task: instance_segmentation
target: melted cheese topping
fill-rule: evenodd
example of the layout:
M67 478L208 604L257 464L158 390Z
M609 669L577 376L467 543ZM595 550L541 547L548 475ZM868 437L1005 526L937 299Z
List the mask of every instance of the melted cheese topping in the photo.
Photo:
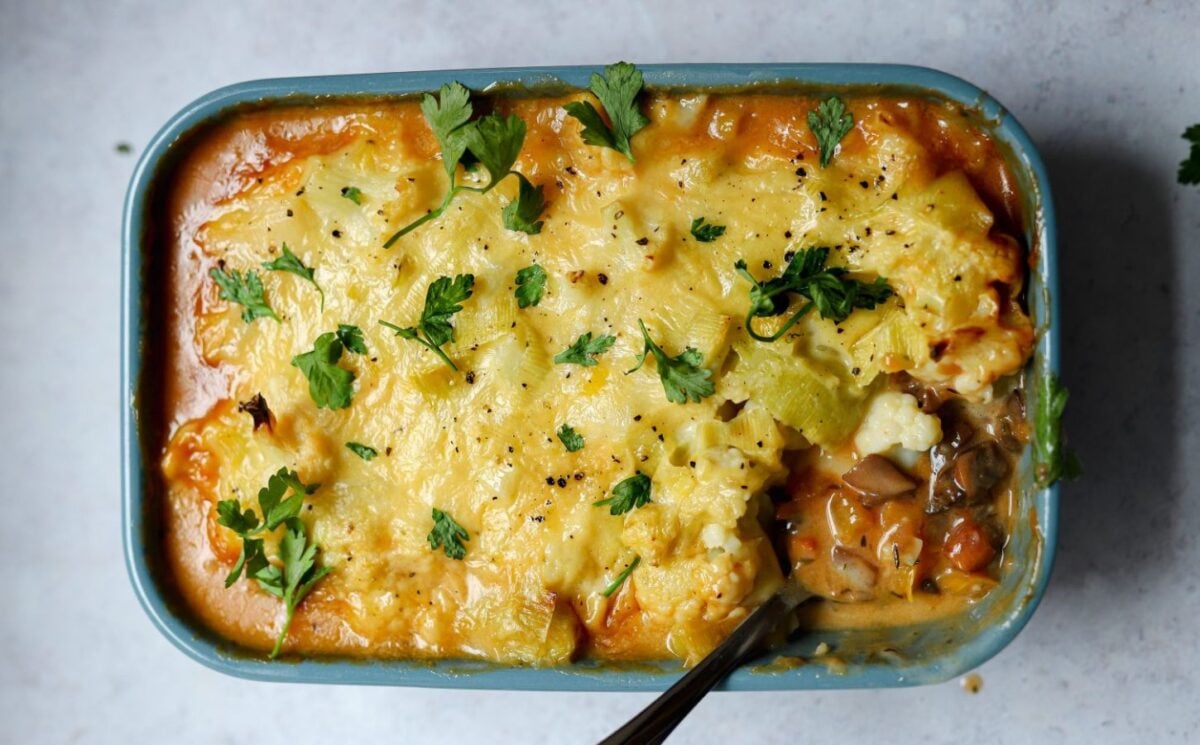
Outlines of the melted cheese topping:
M219 370L225 395L176 429L162 461L168 489L168 548L183 595L204 621L243 644L268 649L283 614L276 601L244 581L225 591L219 583L239 554L236 535L215 523L216 500L237 496L249 508L270 474L285 465L320 486L302 513L332 570L300 608L287 648L413 657L473 656L504 662L555 664L585 653L611 658L700 657L781 583L778 563L760 524L767 488L786 479L785 452L810 445L847 452L883 373L899 372L985 400L995 380L1020 368L1030 352L1033 329L1015 302L1024 276L1020 247L992 231L993 217L961 171L947 170L913 126L917 104L848 99L857 124L828 168L820 169L805 117L813 102L800 97L688 95L650 99L651 124L634 138L636 165L613 151L585 145L559 99L496 99L496 108L522 116L530 130L516 168L545 189L548 206L541 235L506 231L499 216L517 189L511 177L487 195L461 194L444 214L383 250L383 239L439 202L448 182L431 135L414 102L292 109L245 115L215 135L198 168L213 186L207 213L186 204L181 239L194 250L186 269L201 279L213 263L260 271L267 299L281 319L246 323L210 282L200 282L187 308L200 365ZM831 264L889 280L897 296L873 311L859 310L840 326L811 314L777 344L754 343L742 328L750 287L732 269L738 258L764 279L781 271L788 252L814 245L832 246ZM349 409L317 409L292 358L340 324L364 330L368 354L344 354L339 364L357 376ZM434 278L473 273L475 293L452 320L458 339L445 347L459 374L419 344L392 335L379 321L414 326ZM639 318L670 356L694 346L714 373L716 395L684 406L668 402L653 364L626 375L642 345ZM592 505L637 471L652 478L652 503L619 517ZM431 507L450 513L471 534L462 562L430 549ZM617 337L595 367L553 364L552 358L585 331ZM549 275L545 296L537 307L517 308L514 274L533 262ZM260 269L285 244L315 272L325 297L297 275ZM256 429L235 404L260 392L270 405L275 426ZM698 216L727 227L719 240L700 244L688 232ZM566 422L587 440L583 450L569 454L554 434ZM641 563L611 598L601 593L636 556ZM364 462L343 445L350 440L377 448L379 457ZM361 205L341 195L350 185L362 191ZM487 176L459 173L464 182L479 185Z

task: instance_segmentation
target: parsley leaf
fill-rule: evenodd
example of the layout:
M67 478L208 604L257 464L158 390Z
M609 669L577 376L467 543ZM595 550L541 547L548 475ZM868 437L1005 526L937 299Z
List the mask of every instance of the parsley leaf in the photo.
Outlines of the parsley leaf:
M451 183L440 205L390 236L384 244L384 248L389 248L400 238L423 224L442 215L455 196L464 190L483 194L491 190L505 177L516 172L511 170L523 144L526 132L525 121L514 115L504 116L493 113L471 122L472 109L469 91L458 82L441 86L437 99L429 93L422 98L421 109L441 147L443 165ZM534 188L523 177L518 199L502 212L506 228L536 234L542 225L536 219L544 206L541 188ZM489 183L481 188L457 184L457 168L460 163L466 166L482 165L490 175Z
M297 607L319 580L332 571L329 566L316 567L318 548L315 542L310 542L306 525L298 518L291 518L286 521L284 532L279 545L279 555L280 567L269 565L254 573L254 577L262 589L282 599L285 603L286 613L285 621L270 656L274 658L278 655L287 636Z
M419 324L421 330L425 332L430 342L438 346L454 340L454 331L449 322L450 317L463 309L460 303L470 298L473 294L474 276L470 274L459 274L453 279L443 276L433 282L427 290L426 301Z
M593 339L592 332L587 332L581 336L565 350L554 357L554 362L558 364L575 364L587 367L597 365L596 356L608 350L615 342L615 336L602 335Z
M544 210L545 204L542 185L535 187L522 174L514 172L518 179L519 185L518 197L509 203L502 211L503 225L510 230L524 232L530 235L540 234L544 222L537 219Z
M363 333L360 328L354 325L346 324L339 324L337 331L335 332L338 339L347 350L357 354L367 354L368 350L365 344Z
M479 191L484 193L495 187L501 179L508 175L520 151L526 132L526 125L522 119L514 115L504 116L493 113L481 118L462 131L468 149L480 162L489 173L490 182Z
M270 477L267 485L258 492L259 507L265 517L262 524L252 509L242 511L238 499L221 500L218 504L218 523L235 531L243 540L238 560L225 581L226 588L232 586L244 571L248 579L254 579L263 590L283 600L286 608L286 619L270 657L277 656L288 633L296 608L318 581L331 571L330 567L316 567L317 545L309 541L307 527L299 518L303 497L316 491L320 484L307 485L303 483L296 472L283 467ZM285 528L279 544L278 566L268 560L262 539L253 536L276 528L282 524ZM283 499L290 488L292 495Z
M284 271L297 275L309 281L317 290L320 295L321 309L324 309L325 296L323 290L315 280L315 270L307 266L291 252L285 241L282 245L283 255L270 262L263 262L262 267L269 270Z
M343 343L335 332L322 333L316 340L313 350L296 356L292 360L292 365L300 369L308 380L310 396L319 408L341 409L350 406L352 394L352 383L355 378L353 373L336 365L343 352Z
M624 154L632 162L636 162L629 143L632 136L649 123L649 119L640 112L636 100L644 85L643 74L633 65L626 62L619 62L605 68L603 75L592 73L589 87L603 106L611 123L611 127L605 123L599 113L590 102L571 102L565 106L567 113L581 122L584 126L581 136L585 143L614 149Z
M608 498L594 502L594 506L609 506L610 515L620 515L650 503L651 481L649 477L639 471L634 475L619 482L613 489L613 495Z
M462 541L469 541L469 533L447 513L433 507L432 516L435 525L426 538L434 551L441 547L445 555L452 559L461 560L465 557L466 549Z
M750 307L745 320L746 329L751 337L761 342L772 342L780 338L796 323L815 307L823 318L830 319L837 323L844 321L856 308L872 309L892 296L893 291L884 278L877 276L873 282L868 283L848 277L846 268L825 268L829 252L828 247L810 247L795 254L779 277L761 283L751 275L744 260L738 260L734 265L738 273L751 282ZM808 300L771 336L763 336L755 330L752 323L754 318L781 315L788 309L786 293L797 293Z
M648 353L652 353L656 360L659 374L668 400L675 403L686 404L690 398L696 402L714 393L715 387L711 379L711 370L700 366L704 358L699 351L689 346L677 357L669 357L650 337L643 322L639 319L638 323L644 337L644 347L637 359L637 365L625 373L629 374L635 372L643 366Z
M1034 456L1036 480L1040 488L1048 487L1060 479L1073 480L1081 475L1081 466L1074 452L1066 449L1062 429L1062 419L1069 394L1056 375L1048 374L1039 379L1037 402L1034 419Z
M227 588L231 587L241 575L244 570L248 579L262 572L270 565L265 552L263 539L244 537L242 543L240 554L233 568L226 578L224 585Z
M253 509L246 509L243 513L239 499L229 499L219 501L217 506L218 518L218 524L230 529L242 536L252 535L259 530L259 519ZM232 583L227 581L227 586Z
M461 131L470 119L473 110L469 98L470 92L458 82L452 82L441 87L437 98L428 93L423 96L420 107L441 147L443 164L448 175L453 179L458 164L466 148L466 141Z
M605 598L609 597L617 591L625 582L640 563L640 556L635 556L633 560L606 588L602 593Z
M697 217L692 222L690 230L691 234L697 241L706 243L714 241L725 233L726 227L722 225L717 225L706 222L704 217Z
M242 305L243 309L241 316L244 322L249 323L260 317L269 317L279 321L278 317L263 297L263 287L260 279L255 271L247 271L244 276L237 270L226 272L222 266L212 268L209 273L220 289L219 298Z
M341 188L341 196L351 201L357 205L362 205L362 193L356 186L349 186Z
M1200 184L1200 122L1191 126L1183 133L1182 138L1191 142L1189 156L1180 163L1178 173L1178 183L1183 184Z
M368 462L372 460L378 455L378 451L374 448L367 445L352 441L345 443L346 447L362 459Z
M258 492L258 501L264 517L263 530L272 531L285 521L299 516L304 496L312 494L319 488L320 484L304 484L299 478L297 472L284 467L269 477L268 484ZM284 499L290 489L291 495Z
M809 112L807 118L809 127L818 142L820 167L825 168L832 159L840 142L853 127L853 117L846 109L843 101L838 96L833 96L819 104L816 110Z
M515 278L516 288L515 293L520 309L538 305L543 295L547 277L545 270L537 263L523 268L518 271Z
M443 276L432 282L427 291L425 305L417 327L403 328L380 319L380 324L393 330L397 336L416 341L432 350L456 372L457 367L441 348L445 344L454 340L454 330L449 321L450 317L463 309L460 303L470 298L473 292L474 278L473 274L460 274L453 279Z
M586 144L610 148L615 150L619 149L613 132L593 104L587 101L576 101L565 104L564 108L569 115L580 121L583 126L581 133L581 138Z
M576 452L582 449L585 444L584 438L579 434L569 425L564 423L556 433L558 438L568 452Z

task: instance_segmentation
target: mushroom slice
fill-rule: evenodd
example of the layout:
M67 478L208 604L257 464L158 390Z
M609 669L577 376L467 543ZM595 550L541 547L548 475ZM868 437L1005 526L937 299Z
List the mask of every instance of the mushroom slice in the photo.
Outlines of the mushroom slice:
M964 494L969 504L975 504L987 497L995 485L1008 475L1009 465L1000 447L994 441L987 441L963 451L956 459L953 468L953 482Z
M864 600L872 598L878 577L878 570L876 566L853 551L841 546L835 546L831 553L831 566L843 585L837 596L853 600Z
M841 477L843 482L861 495L863 504L868 507L873 507L891 500L912 495L918 484L888 459L878 454L872 454L861 460Z

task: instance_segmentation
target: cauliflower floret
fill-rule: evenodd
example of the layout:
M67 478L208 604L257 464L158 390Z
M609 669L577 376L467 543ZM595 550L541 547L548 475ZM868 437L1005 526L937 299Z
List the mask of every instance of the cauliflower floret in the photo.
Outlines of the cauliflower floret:
M701 531L701 542L708 549L721 549L728 553L733 553L741 547L742 543L727 526L716 523L708 523Z
M897 445L912 451L923 451L938 443L942 437L939 418L920 411L915 397L904 393L885 391L873 397L854 438L854 445L859 456L887 452Z

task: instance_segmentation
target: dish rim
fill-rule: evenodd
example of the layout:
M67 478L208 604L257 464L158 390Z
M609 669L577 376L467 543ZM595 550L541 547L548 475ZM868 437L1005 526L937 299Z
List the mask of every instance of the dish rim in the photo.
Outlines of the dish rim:
M261 79L224 86L194 100L174 114L150 140L134 168L124 202L122 223L120 375L121 395L120 432L123 554L133 591L153 625L181 652L211 669L240 678L271 681L509 690L662 691L682 675L677 669L575 663L564 667L509 667L471 661L360 660L344 658L270 661L229 651L172 611L146 560L148 546L143 475L146 469L137 427L136 388L141 375L143 238L147 215L147 197L163 159L182 136L239 105L363 96L407 95L428 91L454 79L477 91L508 82L534 87L565 83L582 89L599 66L551 66L423 71ZM982 89L958 77L930 68L906 65L831 63L729 64L639 64L649 87L726 88L772 83L819 88L872 87L937 95L975 111L988 123L988 132L1012 151L1012 166L1023 168L1033 213L1025 218L1026 237L1035 248L1029 289L1030 309L1039 334L1029 368L1031 382L1059 371L1057 228L1047 170L1030 136L1010 112ZM899 687L942 682L979 666L1005 648L1028 622L1044 594L1055 558L1060 489L1054 485L1024 494L1033 510L1041 543L1032 576L1017 586L1005 612L949 653L934 655L918 665L894 665L882 662L853 665L840 676L816 664L766 673L743 666L724 683L722 690L790 690Z

